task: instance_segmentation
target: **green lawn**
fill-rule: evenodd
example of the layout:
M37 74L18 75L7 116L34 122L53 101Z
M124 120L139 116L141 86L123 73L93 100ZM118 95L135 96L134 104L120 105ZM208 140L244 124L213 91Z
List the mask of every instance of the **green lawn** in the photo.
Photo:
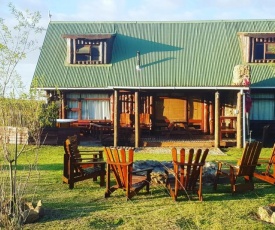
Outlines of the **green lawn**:
M211 186L204 186L203 191L204 201L200 202L195 199L190 201L185 196L181 196L178 202L174 202L168 194L163 185L151 186L151 190L150 194L146 194L142 191L130 201L127 201L123 191L115 191L108 200L104 198L104 187L100 188L98 182L86 181L76 183L74 190L69 190L67 185L62 183L63 157L63 147L50 147L42 146L39 152L38 161L38 170L33 172L33 178L27 189L28 199L33 198L34 203L41 199L45 210L45 216L36 223L25 225L23 229L136 229L251 229L275 229L275 226L261 221L257 219L257 208L271 203L275 203L275 186L256 180L254 191L232 196L230 189L229 184L218 186L218 191L213 191ZM207 161L221 160L235 162L241 156L242 150L233 148L230 148L225 151L226 155L209 155ZM171 154L152 154L136 153L135 160L146 160L171 161ZM32 157L27 154L20 157L19 164L22 166L26 165L27 160ZM270 157L271 149L267 148L262 150L261 157ZM37 180L38 173L40 179Z

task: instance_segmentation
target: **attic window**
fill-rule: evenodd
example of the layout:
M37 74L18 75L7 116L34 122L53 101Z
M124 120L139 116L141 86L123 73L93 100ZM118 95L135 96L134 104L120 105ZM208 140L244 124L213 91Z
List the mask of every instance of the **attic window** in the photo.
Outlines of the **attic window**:
M254 62L259 63L264 62L275 62L275 42L272 42L270 41L273 41L273 38L271 39L255 38L252 44L254 43L254 56L252 54L252 58L254 57ZM274 40L275 41L275 38ZM253 62L253 59L252 60Z
M275 33L240 33L239 36L241 40L242 46L243 56L245 60L243 61L250 63L264 63L275 62Z
M110 63L111 59L112 50L114 35L110 34L93 34L91 35L63 35L62 37L67 39L67 62L70 64L89 65L106 64Z

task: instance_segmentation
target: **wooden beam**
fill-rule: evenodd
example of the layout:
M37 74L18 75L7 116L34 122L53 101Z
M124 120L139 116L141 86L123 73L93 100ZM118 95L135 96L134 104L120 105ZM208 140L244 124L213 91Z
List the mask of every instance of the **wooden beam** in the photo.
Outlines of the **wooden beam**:
M140 137L140 127L139 110L139 92L137 92L139 91L135 92L135 147L137 148L139 147Z
M215 95L215 134L214 132L215 140L214 147L216 148L220 147L220 121L219 123L220 117L220 97L219 92L216 92Z
M109 39L115 36L115 34L63 34L62 37L63 38L80 39L78 38L82 39L97 40L105 39Z
M209 129L210 135L213 135L214 133L214 106L212 101L209 101Z
M118 90L115 90L114 93L114 147L117 147L118 143L118 135L119 129L118 131L119 126L118 128L119 122L119 116L118 107L119 101L118 94Z
M237 97L237 148L242 148L243 144L242 137L242 132L243 134L242 129L242 100L243 94L242 96L241 92L238 92Z
M204 101L203 106L203 126L202 124L203 128L202 126L203 131L205 134L209 132L209 108L208 103L205 99Z

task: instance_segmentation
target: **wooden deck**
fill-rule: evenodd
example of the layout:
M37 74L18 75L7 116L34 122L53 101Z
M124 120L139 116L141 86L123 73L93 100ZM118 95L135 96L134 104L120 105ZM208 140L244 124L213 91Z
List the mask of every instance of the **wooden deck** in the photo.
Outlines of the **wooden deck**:
M182 138L176 137L168 137L170 138L159 136L141 137L140 146L141 147L175 147L173 146L180 147L202 147L209 148L214 147L214 136L212 135L204 135L202 136L197 136L194 138L190 139L183 137ZM84 136L86 137L81 137L81 142L83 143L87 143L84 145L97 146L112 146L113 144L113 139L110 135L110 137L103 140L103 142L102 142L98 139L91 136ZM220 147L232 147L236 146L236 141L231 139L232 140L228 139L229 140L224 140L220 142ZM119 145L126 146L134 146L134 143L130 141L127 142L119 143Z
M188 135L161 135L147 134L141 136L140 145L142 147L171 147L175 146L180 147L205 147L209 148L214 146L214 135L194 134L194 132L192 136ZM103 138L96 137L93 135L88 135L90 134L83 135L78 128L52 128L50 129L45 129L42 134L41 139L43 144L48 145L62 145L67 136L73 135L77 135L81 142L85 143L91 146L113 146L113 135L107 135ZM134 134L127 136L129 138L122 138L118 144L122 146L134 146ZM220 141L220 147L232 147L236 146L236 141L232 139L228 139Z
M191 139L187 139L183 138L182 139L176 138L161 138L163 137L155 138L142 138L141 141L141 145L144 147L171 147L175 146L180 147L202 147L209 148L214 147L214 136L212 135L202 135L204 136L199 136ZM232 139L228 139L226 140L222 140L220 143L220 147L232 147L236 146L236 141Z

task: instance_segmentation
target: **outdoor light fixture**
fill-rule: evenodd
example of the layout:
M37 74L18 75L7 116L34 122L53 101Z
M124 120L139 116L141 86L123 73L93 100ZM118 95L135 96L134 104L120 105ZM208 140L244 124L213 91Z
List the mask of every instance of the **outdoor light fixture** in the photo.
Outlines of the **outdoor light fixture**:
M136 56L137 61L136 66L136 70L139 71L141 70L140 65L140 53L141 52L137 51L137 58Z

